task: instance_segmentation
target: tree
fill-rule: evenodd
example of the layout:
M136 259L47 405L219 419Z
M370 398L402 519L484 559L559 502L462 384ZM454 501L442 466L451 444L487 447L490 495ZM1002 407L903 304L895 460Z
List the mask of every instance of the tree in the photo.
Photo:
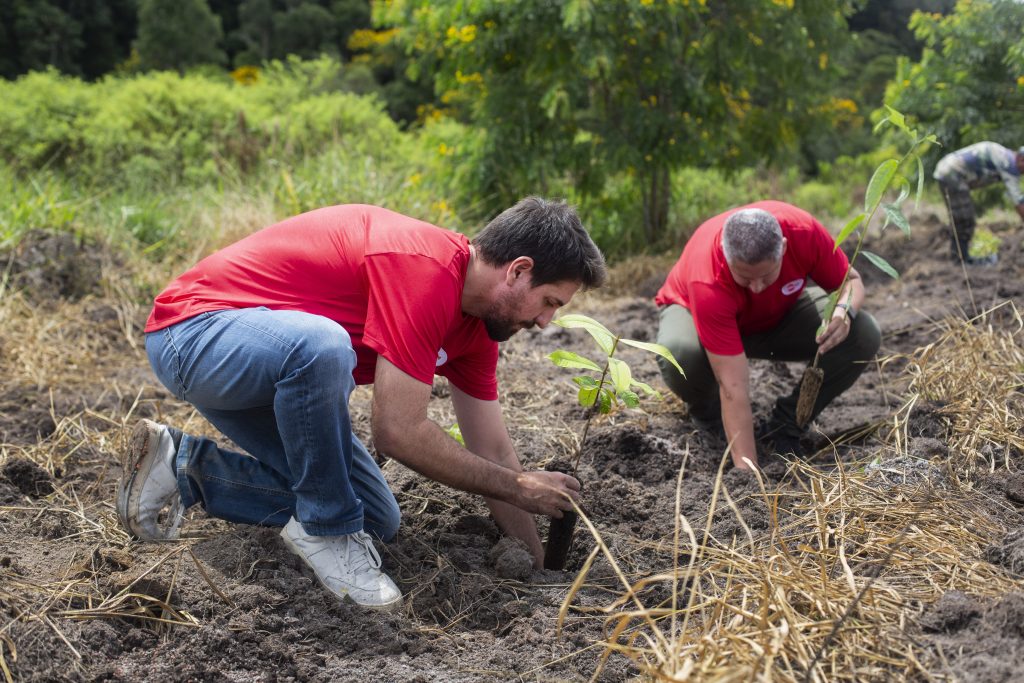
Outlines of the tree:
M0 4L0 77L13 78L29 71L54 67L64 73L94 79L108 72L128 56L131 39L134 35L136 8L133 0L8 0Z
M226 64L226 56L218 45L223 36L219 17L214 14L205 0L140 0L138 20L138 36L135 43L142 69L175 70L182 72L188 67L203 64Z
M671 170L685 165L739 166L762 162L793 150L801 128L825 93L832 55L847 37L844 15L852 9L845 0L826 2L732 0L709 3L704 0L638 0L617 2L528 0L512 3L495 0L395 0L375 6L377 21L403 26L402 39L415 58L413 74L433 79L440 99L488 132L481 162L481 194L496 208L527 192L543 191L553 174L568 173L583 192L599 193L609 173L633 175L641 187L645 240L655 244L667 230Z
M346 56L350 54L346 46L351 32L370 26L370 8L368 0L245 0L237 7L238 28L230 36L232 43L240 46L232 56L235 64L256 64L271 59L283 59L290 55L311 58L324 54Z
M926 44L919 61L901 60L897 74L887 90L887 103L918 121L922 127L934 131L945 148L942 153L979 140L991 139L1015 146L1024 140L1024 125L1020 115L1024 108L1024 5L1010 0L959 0L952 15L943 16L919 12L914 14L910 24L916 36Z

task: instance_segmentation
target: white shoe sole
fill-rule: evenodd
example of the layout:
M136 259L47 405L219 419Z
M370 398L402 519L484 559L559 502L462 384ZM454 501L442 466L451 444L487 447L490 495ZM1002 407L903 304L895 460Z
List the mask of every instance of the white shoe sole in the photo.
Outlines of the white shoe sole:
M149 541L165 541L174 540L178 537L182 514L180 499L172 506L168 516L170 522L165 525L158 524L155 534L144 528L138 520L139 499L141 495L142 484L148 477L151 469L159 460L159 439L152 438L157 427L156 423L143 418L136 425L131 436L128 447L121 457L122 471L116 498L116 509L119 520L124 529L135 539Z
M357 602L347 593L340 596L322 580L303 552L294 543L289 535L285 533L283 528L279 534L288 550L298 557L311 572L321 586L333 595L347 601L360 607L391 613L401 611L404 604L402 595L400 595L394 600L388 603L376 604L366 604Z

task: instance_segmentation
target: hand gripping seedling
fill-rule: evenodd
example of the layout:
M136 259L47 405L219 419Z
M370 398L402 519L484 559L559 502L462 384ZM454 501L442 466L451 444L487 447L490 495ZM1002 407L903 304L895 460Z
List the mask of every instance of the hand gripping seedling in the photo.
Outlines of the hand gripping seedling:
M885 219L880 231L893 223L909 237L910 226L900 207L912 192L909 178L916 166L917 178L915 204L923 191L924 173L921 158L930 146L938 143L934 135L919 136L916 130L908 128L903 114L887 106L887 115L875 125L875 131L889 123L912 140L910 150L900 158L890 158L880 164L873 173L865 194L864 211L853 217L835 238L834 249L838 248L854 231L858 233L856 246L850 260L850 266L839 287L829 296L822 321L815 336L820 336L826 329L832 319L839 297L846 287L855 260L861 253L874 265L893 278L899 278L897 271L881 256L861 249L868 227L880 206L884 209ZM811 365L806 368L801 381L796 412L797 425L804 428L810 420L824 379L823 371L818 366L820 351ZM899 189L899 194L892 203L883 204L882 200L890 189Z
M593 374L578 375L572 380L578 388L577 397L580 405L588 409L583 432L569 473L575 476L592 419L596 413L607 414L622 405L632 408L638 407L640 400L635 390L639 390L650 396L660 398L660 394L650 386L633 378L629 365L614 355L620 343L654 353L665 359L683 374L682 369L667 348L659 344L626 339L612 333L604 325L586 316L571 313L552 322L564 328L582 328L592 336L604 357L603 365L571 351L557 350L547 356L559 367L588 371ZM563 570L571 544L578 513L573 510L565 512L560 519L551 519L548 540L545 550L544 568Z

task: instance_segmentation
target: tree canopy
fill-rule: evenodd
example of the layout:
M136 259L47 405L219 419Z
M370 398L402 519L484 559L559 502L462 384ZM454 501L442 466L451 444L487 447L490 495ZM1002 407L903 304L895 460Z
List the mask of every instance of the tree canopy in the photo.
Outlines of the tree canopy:
M714 164L734 167L767 161L792 152L800 129L829 99L828 79L835 52L843 49L849 35L843 17L853 9L848 2L798 3L792 0L707 2L698 0L619 2L523 0L512 4L498 0L397 0L383 5L378 18L407 28L401 33L421 77L434 79L438 96L457 115L486 129L480 192L502 206L529 189L544 191L546 168L571 173L581 189L599 192L610 174L637 178L643 197L643 218L647 240L660 239L667 223L670 171L681 166Z
M1019 112L1024 111L1024 4L1007 0L959 0L953 13L946 15L918 12L913 15L910 26L925 46L919 61L902 60L887 92L887 99L894 107L918 120L923 127L935 132L945 147L944 153L966 144L988 139L1014 147L1024 144L1024 125Z

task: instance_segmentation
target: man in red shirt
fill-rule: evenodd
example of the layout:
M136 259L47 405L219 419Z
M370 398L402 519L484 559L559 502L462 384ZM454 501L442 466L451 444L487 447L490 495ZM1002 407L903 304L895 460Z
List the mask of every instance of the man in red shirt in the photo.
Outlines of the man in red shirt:
M464 236L375 206L342 205L312 211L263 229L211 255L175 280L157 298L145 329L147 354L158 379L180 399L188 402L246 453L228 450L209 440L143 419L137 426L124 459L116 506L122 524L138 539L163 540L177 537L183 510L198 503L212 516L236 522L282 527L283 542L312 568L322 584L337 595L369 607L391 609L401 604L401 592L383 571L370 534L388 542L398 532L399 507L378 466L352 430L347 401L356 384L374 384L371 429L376 450L437 481L484 497L502 531L526 541L539 567L543 551L532 514L560 516L578 496L579 482L563 473L523 472L501 416L496 383L497 344L523 328L544 327L580 288L600 287L606 276L603 258L570 206L529 197L492 220L471 242ZM447 377L465 448L426 417L434 374Z
M685 379L667 363L662 363L662 374L668 386L688 404L690 414L700 426L723 435L731 443L734 466L744 468L758 464L753 416L750 400L748 357L792 361L811 360L820 350L824 382L811 419L855 381L880 346L880 332L874 318L860 310L864 299L863 281L823 226L806 211L779 201L763 201L723 213L705 222L694 232L655 300L661 308L658 342L669 348L686 373ZM804 430L797 426L795 417L799 386L790 395L778 398L763 434L775 452L800 454L799 440ZM827 305L827 294L843 286L839 302L825 329L817 334Z

